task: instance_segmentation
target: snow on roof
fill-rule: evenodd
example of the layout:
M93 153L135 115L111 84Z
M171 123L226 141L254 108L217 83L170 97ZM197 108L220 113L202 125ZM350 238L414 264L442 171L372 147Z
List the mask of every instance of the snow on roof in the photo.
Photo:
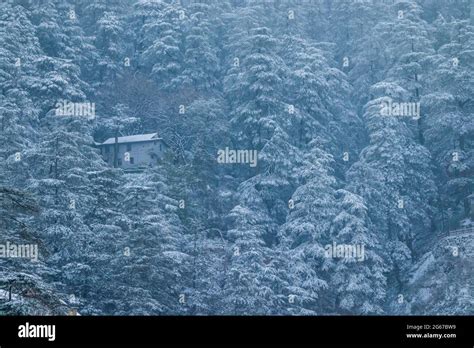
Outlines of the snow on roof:
M157 140L161 140L162 139L158 137L158 133L151 133L149 134L143 134L127 136L122 137L118 137L118 143L127 143L140 142ZM113 137L108 139L101 144L102 145L114 144L115 142L115 138Z

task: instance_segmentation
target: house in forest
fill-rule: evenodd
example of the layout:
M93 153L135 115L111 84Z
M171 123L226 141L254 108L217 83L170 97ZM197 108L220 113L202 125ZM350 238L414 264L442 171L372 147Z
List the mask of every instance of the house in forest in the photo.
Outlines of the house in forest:
M108 139L102 143L97 144L105 161L110 165L118 168L133 169L148 167L158 163L159 159L161 158L168 147L163 140L157 133L152 133L148 134L143 134L119 137L113 137Z

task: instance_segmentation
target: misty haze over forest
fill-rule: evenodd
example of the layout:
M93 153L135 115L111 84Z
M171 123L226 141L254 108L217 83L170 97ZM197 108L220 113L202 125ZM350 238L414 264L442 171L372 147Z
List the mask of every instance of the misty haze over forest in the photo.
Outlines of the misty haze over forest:
M474 179L474 0L224 0L194 1L162 0L3 0L0 9L0 315L377 315L474 314Z

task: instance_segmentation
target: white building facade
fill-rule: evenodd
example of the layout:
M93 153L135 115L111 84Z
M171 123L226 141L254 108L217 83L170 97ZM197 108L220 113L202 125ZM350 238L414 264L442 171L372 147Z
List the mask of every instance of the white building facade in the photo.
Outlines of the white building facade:
M117 156L117 168L129 169L142 168L153 166L158 163L163 156L168 147L164 142L162 138L158 137L158 133L149 133L151 134L146 134L127 136L117 138L117 143L114 137L110 138L98 145L104 159L109 165L114 166L114 157Z

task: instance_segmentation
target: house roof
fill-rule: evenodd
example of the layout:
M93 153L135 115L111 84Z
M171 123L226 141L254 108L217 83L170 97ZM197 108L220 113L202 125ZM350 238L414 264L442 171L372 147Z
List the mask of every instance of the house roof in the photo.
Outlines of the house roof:
M162 140L163 139L158 137L158 133L151 133L149 134L144 134L134 135L128 136L118 137L118 143L127 143L144 142L149 141ZM107 140L100 144L101 145L108 145L113 144L115 143L115 139L113 136L112 138L108 138Z

